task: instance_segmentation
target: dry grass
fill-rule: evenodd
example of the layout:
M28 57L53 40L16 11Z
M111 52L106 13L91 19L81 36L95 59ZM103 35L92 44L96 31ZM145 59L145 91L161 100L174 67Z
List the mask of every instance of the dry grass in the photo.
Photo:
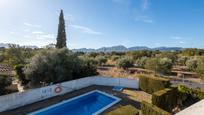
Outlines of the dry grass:
M105 70L98 69L99 74L103 76L117 77L132 78L139 78L137 76L139 75L137 74L131 74L128 72L122 69L115 67L107 67L109 68L105 68L107 69Z
M152 95L147 93L143 91L138 91L140 90L137 91L133 90L129 90L125 89L121 92L127 95L127 97L138 102L147 101L145 102L151 103Z

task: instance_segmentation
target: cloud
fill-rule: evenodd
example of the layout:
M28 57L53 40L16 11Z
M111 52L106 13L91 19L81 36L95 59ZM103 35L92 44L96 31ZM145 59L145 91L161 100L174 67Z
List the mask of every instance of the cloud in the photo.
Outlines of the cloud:
M22 31L27 32L31 31L29 30L31 29L25 29Z
M39 31L35 31L37 32L33 32L30 34L24 35L24 38L33 38L34 41L34 39L41 40L51 40L55 38L55 34L47 34L43 32Z
M32 32L32 34L43 34L45 32L39 31L36 31Z
M71 25L69 26L75 29L80 31L80 32L94 35L100 35L103 33L99 32L98 32L90 28L84 26L76 25Z
M42 34L44 35L40 35L40 37L50 39L54 39L55 37L55 35L53 34Z
M64 17L65 21L72 22L74 22L76 20L74 16L71 14L64 14Z
M181 44L185 44L187 42L182 41L185 39L183 37L179 36L173 36L170 38L176 41L174 42Z
M185 42L183 41L179 41L180 44L185 44Z
M24 21L24 25L30 27L41 28L42 26L41 25L33 24L25 22Z
M25 35L22 37L27 38L33 38L29 35Z
M11 34L16 34L16 32L10 31L12 32L8 32Z
M142 0L142 10L147 10L149 7L149 0Z
M172 36L171 39L177 40L184 39L182 37L178 36Z
M151 17L147 16L136 16L135 19L135 21L138 21L146 23L154 23L153 19Z

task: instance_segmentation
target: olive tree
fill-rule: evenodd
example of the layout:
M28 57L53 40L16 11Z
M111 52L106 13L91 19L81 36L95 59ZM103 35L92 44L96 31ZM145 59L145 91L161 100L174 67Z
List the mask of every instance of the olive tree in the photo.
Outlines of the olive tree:
M171 60L172 59L166 58L148 58L146 62L144 67L147 69L155 71L155 73L159 72L158 73L166 74L170 72L173 64Z
M39 84L40 82L44 82L48 83L53 82L55 83L67 80L72 79L72 77L71 73L73 69L72 69L74 65L71 61L74 61L75 58L73 56L68 50L64 49L60 49L58 50L56 49L52 51L43 51L36 55L31 59L31 61L25 69L25 73L27 78L30 80L32 84Z
M117 66L121 68L126 69L133 66L134 63L132 59L127 57L123 57L123 58L117 60Z
M197 67L198 61L198 59L196 58L191 58L186 61L186 65L190 71L195 71Z
M98 62L98 63L100 66L106 63L107 62L107 58L106 58L103 56L98 56L95 58Z
M33 57L30 62L25 69L24 74L25 72L26 78L30 80L31 84L35 86L40 84L40 82L51 83L57 83L70 80L75 79L86 76L90 75L94 75L96 74L96 70L92 65L92 64L87 61L82 60L80 59L73 53L66 48L60 48L62 49L58 49L46 50L41 52Z

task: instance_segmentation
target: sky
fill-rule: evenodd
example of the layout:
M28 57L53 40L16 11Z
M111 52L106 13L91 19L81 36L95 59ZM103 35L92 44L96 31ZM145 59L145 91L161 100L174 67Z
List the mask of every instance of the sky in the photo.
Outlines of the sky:
M179 47L190 48L194 47L199 48L204 48L204 0L0 0L0 43L13 43L23 45L34 45L41 47L52 43L56 43L57 27L58 27L60 10L63 9L65 18L67 39L67 47L71 49L78 48L99 48L104 46L108 47L118 45L123 45L127 47L137 46L158 47L162 46L173 47Z

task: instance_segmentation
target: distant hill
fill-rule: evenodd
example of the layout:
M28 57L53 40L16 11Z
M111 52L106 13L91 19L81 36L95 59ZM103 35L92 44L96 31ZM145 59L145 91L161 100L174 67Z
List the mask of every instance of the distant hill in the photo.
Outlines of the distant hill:
M140 46L130 47L128 48L122 45L117 45L119 46L106 47L102 47L97 49L85 48L76 49L72 49L73 52L114 52L112 51L119 52L135 51L142 50L149 50L156 51L154 50L165 51L170 51L183 50L183 48L181 47L161 47L151 48L144 46ZM8 48L9 44L10 43L0 43L0 47ZM34 49L39 47L35 46L27 45L25 46L20 46L23 47L30 48ZM54 44L50 44L45 47L49 47L47 46L52 47L53 47L56 45Z
M172 51L181 50L184 48L180 47L155 47L157 48L152 48L152 50L166 51L171 51L174 50Z
M0 47L8 48L8 44L4 43L0 43Z
M10 43L0 43L0 47L8 48ZM25 45L20 47L32 48L33 49L37 48L39 47L32 45L34 46L29 45Z
M154 50L165 51L172 51L181 50L184 48L180 47L161 47L151 48L144 46L137 46L128 48L122 45L118 45L118 46L107 47L103 47L98 49L89 49L85 48L75 49L71 50L74 52L114 52L112 51L119 52L133 51L144 50L151 50L156 51Z

